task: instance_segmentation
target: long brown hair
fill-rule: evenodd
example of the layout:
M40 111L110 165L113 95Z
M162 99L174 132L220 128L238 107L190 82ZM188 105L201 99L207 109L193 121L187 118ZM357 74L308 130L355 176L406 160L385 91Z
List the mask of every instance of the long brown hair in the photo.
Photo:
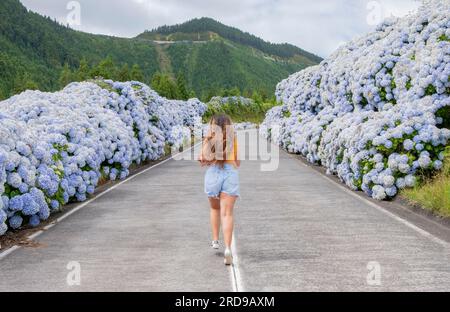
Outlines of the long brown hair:
M212 117L209 123L209 129L207 134L205 138L203 151L205 155L203 156L207 162L216 164L223 167L227 159L229 153L233 151L233 147L235 140L235 132L231 118L225 114L220 114Z

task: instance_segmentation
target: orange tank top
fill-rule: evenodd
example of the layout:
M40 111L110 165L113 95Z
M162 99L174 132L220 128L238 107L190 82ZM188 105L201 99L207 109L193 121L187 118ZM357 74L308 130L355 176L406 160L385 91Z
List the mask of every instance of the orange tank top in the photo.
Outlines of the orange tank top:
M234 139L233 145L231 150L228 154L225 163L229 164L233 164L233 166L238 159L238 141L236 136Z

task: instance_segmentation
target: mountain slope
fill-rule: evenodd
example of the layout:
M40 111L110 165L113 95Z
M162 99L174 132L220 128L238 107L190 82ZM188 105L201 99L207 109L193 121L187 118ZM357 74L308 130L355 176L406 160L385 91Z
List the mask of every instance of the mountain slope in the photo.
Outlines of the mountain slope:
M137 64L145 69L146 76L150 77L159 67L154 46L149 45L136 40L93 35L76 31L61 25L50 19L29 11L17 0L1 0L0 5L0 92L5 96L10 95L14 88L14 83L26 73L44 90L52 90L59 88L58 79L62 66L66 63L73 68L78 67L80 60L85 57L91 64L97 63L109 54L118 63Z
M255 55L255 52L245 47L232 46L225 41L215 41L202 44L183 45L185 44L168 45L164 48L172 61L171 64L174 73L182 72L187 79L191 89L195 90L198 95L205 95L205 93L216 94L222 89L226 89L237 87L241 90L258 90L269 94L273 93L273 87L276 81L299 68L305 68L301 65L289 62L273 60L260 55Z
M321 60L317 57L291 45L275 45L210 19L195 20L182 25L163 27L157 30L164 33L146 32L136 38L131 39L89 34L73 30L56 22L51 19L29 11L17 0L1 0L0 5L0 98L5 98L27 87L31 80L31 86L48 91L55 90L61 87L59 78L65 63L72 69L76 69L83 58L92 66L109 56L117 66L138 64L143 71L145 82L149 82L154 74L159 71L174 77L181 72L186 77L188 85L199 96L214 95L222 89L236 87L243 91L258 91L272 95L277 82L295 72ZM200 27L205 30L203 34L192 32ZM154 42L158 39L171 42L166 43ZM188 38L193 40L182 41Z
M255 48L266 54L283 58L293 58L297 56L301 56L315 63L319 63L322 59L319 57L290 44L274 44L263 40L253 35L233 27L227 26L213 19L204 17L199 19L193 19L185 23L171 26L163 26L153 30L145 32L137 37L142 38L157 40L176 41L174 40L210 41L219 36L230 41Z
M190 88L196 91L200 95L217 93L222 88L228 88L237 87L242 90L258 90L269 94L273 93L273 87L276 81L300 69L319 63L321 58L292 45L286 44L272 44L252 35L222 24L210 18L203 18L192 20L182 24L171 26L164 26L140 34L137 39L158 44L171 61L173 75L181 71L188 80Z

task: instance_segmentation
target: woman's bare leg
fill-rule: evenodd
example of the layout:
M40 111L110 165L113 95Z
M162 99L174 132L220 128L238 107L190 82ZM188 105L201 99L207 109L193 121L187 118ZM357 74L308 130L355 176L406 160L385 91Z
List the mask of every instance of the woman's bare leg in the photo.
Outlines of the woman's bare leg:
M220 199L211 198L209 199L211 208L210 217L213 240L213 241L217 241L219 240L220 222Z
M233 212L237 197L230 196L226 194L222 193L220 196L221 217L223 234L224 238L224 243L226 248L231 248L234 224Z

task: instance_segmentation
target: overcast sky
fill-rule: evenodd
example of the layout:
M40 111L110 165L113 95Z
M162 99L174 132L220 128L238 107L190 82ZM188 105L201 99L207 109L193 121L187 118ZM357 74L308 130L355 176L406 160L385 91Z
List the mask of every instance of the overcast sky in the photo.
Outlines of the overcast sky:
M147 29L152 29L162 25L170 25L183 22L196 17L212 17L227 25L233 26L256 35L268 41L279 43L288 42L324 57L328 55L340 45L355 36L366 33L374 28L374 23L386 16L402 16L417 9L420 3L416 0L244 0L80 0L76 1L56 0L20 0L24 5L33 11L52 17L65 24L68 20L76 23L71 27L87 32L128 37L133 37ZM80 24L76 25L79 17Z

